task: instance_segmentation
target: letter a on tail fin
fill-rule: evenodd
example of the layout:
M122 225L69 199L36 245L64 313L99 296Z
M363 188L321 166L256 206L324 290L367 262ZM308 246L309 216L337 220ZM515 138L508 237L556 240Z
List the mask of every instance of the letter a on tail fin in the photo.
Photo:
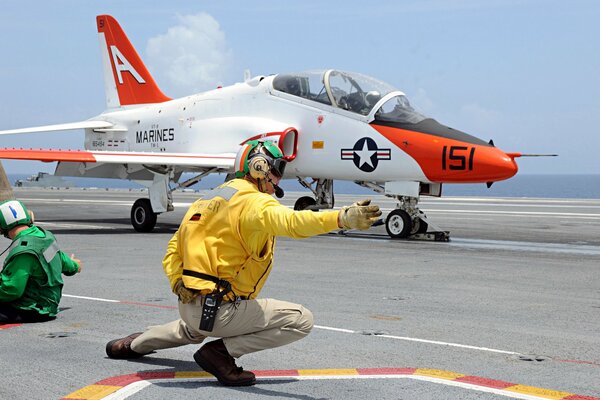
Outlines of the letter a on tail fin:
M108 15L100 15L96 17L101 50L107 103L107 108L114 108L129 105L165 102L171 100L159 88L142 61L135 49L118 23L114 18Z

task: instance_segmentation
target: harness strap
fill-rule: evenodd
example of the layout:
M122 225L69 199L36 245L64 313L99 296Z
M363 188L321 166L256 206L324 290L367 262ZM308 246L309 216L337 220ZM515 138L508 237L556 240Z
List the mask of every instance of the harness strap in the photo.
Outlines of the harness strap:
M219 297L223 297L227 294L232 291L231 285L229 281L210 275L202 273L195 271L184 269L183 271L183 275L193 277L210 281L214 283L219 287L225 289L216 293Z

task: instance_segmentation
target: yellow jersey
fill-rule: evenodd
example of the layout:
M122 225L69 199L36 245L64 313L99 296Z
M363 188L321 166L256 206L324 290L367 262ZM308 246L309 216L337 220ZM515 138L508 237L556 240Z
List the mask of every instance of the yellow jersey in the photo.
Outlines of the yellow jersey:
M172 287L180 277L187 288L199 290L204 294L212 292L215 288L215 283L193 276L182 274L184 270L207 274L230 282L233 292L226 296L230 301L236 296L241 296L251 299L255 298L262 288L272 268L273 252L277 236L284 236L298 239L325 233L338 228L338 211L315 212L311 211L294 211L282 205L270 195L259 191L255 184L245 179L234 179L209 192L190 206L183 219L178 230L169 242L166 254L163 261L163 267Z

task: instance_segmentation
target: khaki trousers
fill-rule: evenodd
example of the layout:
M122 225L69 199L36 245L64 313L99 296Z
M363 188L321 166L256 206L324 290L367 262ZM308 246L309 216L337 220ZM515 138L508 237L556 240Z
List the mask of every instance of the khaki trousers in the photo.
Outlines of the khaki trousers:
M198 297L194 302L187 304L179 303L180 319L171 322L163 325L151 327L132 342L131 349L143 355L155 350L175 347L190 344L200 344L207 337L221 337L230 355L236 358L249 353L285 345L305 337L311 330L313 326L313 314L301 305L274 299L242 300L238 303L222 303L218 311L212 333L199 330L200 319L202 311L202 298Z

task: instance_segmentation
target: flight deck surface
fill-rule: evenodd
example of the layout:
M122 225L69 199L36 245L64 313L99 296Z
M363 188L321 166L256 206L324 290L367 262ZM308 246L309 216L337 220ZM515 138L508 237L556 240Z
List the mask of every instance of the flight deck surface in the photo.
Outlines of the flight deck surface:
M233 389L221 387L193 361L194 346L163 350L133 361L107 359L104 348L108 341L178 318L176 302L160 265L168 242L189 204L201 194L174 192L175 212L159 216L154 233L134 233L129 220L130 205L145 192L124 190L51 190L15 188L15 195L34 211L39 225L54 232L62 249L84 261L83 273L66 278L58 319L47 323L0 327L0 365L3 375L0 398L13 399L157 399L185 397L220 399L366 399L489 399L512 398L588 399L600 396L600 200L497 198L422 198L421 208L434 224L450 232L450 243L389 239L381 226L366 232L333 233L303 240L278 239L274 270L260 295L300 303L313 311L316 326L307 338L283 347L244 356L237 363L257 373L257 386ZM365 196L336 195L336 206L346 205ZM384 208L384 215L395 206L389 198L371 197ZM291 206L299 194L289 193L281 202Z

